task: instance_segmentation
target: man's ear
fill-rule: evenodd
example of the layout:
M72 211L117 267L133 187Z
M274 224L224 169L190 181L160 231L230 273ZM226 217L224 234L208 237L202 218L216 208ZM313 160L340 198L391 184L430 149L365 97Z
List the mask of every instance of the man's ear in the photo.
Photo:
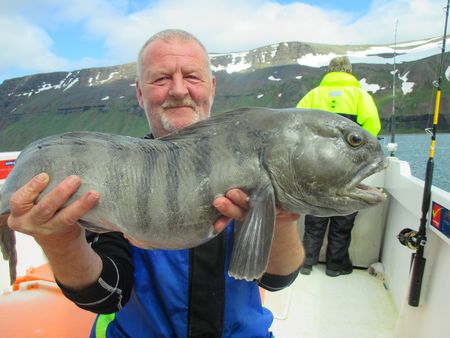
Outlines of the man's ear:
M211 90L213 99L215 97L216 85L216 78L213 74L212 77L212 88Z
M210 109L214 103L215 98L216 84L216 78L213 74L212 76L211 81L211 103L210 101L211 106Z
M137 79L136 78L135 83L137 99L139 104L142 109L146 109L144 107L142 91L140 85L139 79Z

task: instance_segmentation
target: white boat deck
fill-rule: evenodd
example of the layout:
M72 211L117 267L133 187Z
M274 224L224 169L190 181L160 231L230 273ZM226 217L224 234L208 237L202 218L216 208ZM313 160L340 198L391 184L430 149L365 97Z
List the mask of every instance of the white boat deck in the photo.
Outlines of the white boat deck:
M274 293L265 292L265 306L271 309L275 316L274 322L271 329L277 338L394 338L394 331L398 314L389 292L385 288L383 282L372 276L366 270L356 269L352 274L335 277L326 277L324 264L316 265L311 274L306 276L300 274L292 286L282 291Z

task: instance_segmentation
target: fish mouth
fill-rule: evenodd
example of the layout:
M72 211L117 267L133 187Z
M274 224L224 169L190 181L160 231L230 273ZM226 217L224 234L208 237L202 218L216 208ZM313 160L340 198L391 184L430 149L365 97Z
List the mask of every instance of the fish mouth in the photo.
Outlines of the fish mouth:
M360 200L370 205L375 204L382 202L386 199L386 195L381 189L363 184L359 184L352 189L352 190L347 192L346 196L356 200Z
M357 175L352 179L345 189L340 195L350 198L354 200L358 200L370 205L375 204L382 202L386 199L386 194L379 188L374 187L361 183L361 181L375 173L380 171L386 168L388 164L385 158L383 158L369 166L363 170Z

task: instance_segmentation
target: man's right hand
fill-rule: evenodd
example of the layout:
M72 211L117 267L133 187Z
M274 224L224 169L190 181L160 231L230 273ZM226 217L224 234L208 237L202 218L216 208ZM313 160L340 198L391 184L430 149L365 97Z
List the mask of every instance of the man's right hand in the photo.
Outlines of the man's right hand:
M77 224L77 220L95 206L99 198L99 193L94 191L89 191L69 205L63 208L62 207L72 195L76 192L82 182L78 176L70 176L66 178L37 203L35 203L39 195L46 187L49 181L49 176L45 173L41 173L35 177L16 192L12 196L10 200L10 215L8 219L8 224L11 229L33 236L41 245L63 240L66 241L79 236L82 230Z
M33 236L43 249L48 259L55 277L65 286L74 290L83 288L97 280L102 270L102 260L92 249L86 241L84 230L77 224L78 220L97 204L99 197L99 193L95 191L86 192L79 198L65 207L62 207L78 189L81 183L79 176L70 176L66 178L36 203L38 196L47 186L49 182L49 176L44 173L38 175L13 194L10 200L10 215L8 219L8 224L11 229Z

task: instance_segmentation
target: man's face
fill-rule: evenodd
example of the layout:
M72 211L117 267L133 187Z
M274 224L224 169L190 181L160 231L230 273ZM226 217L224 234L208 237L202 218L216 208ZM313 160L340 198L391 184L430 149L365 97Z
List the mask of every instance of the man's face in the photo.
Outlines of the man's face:
M156 40L149 44L143 52L140 78L136 82L137 95L140 106L145 110L154 137L161 137L173 131L187 126L197 121L205 119L209 116L215 92L215 78L210 75L206 56L202 48L194 41L182 41L175 39L167 42L163 40Z

